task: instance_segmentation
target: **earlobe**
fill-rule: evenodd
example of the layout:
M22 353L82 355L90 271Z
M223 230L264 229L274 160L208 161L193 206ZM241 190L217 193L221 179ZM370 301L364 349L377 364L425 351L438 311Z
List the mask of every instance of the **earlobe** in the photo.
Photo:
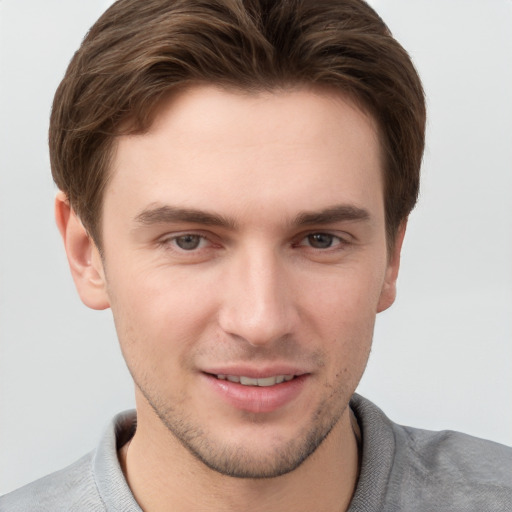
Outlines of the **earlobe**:
M385 277L378 304L377 313L379 313L389 308L394 303L396 296L396 281L397 281L400 264L401 250L405 234L407 222L407 218L401 224L398 229L393 249L389 256Z
M71 207L64 193L60 191L57 195L55 201L55 217L57 225L63 240L68 261L74 282L81 299L89 308L100 310L110 307L107 291L102 261L96 245Z

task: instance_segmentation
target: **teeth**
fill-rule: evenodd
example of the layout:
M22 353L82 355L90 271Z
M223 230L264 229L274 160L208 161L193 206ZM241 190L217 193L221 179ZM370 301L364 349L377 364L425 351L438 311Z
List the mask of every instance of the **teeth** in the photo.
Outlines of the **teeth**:
M277 377L269 377L265 378L257 379L257 385L260 386L272 386L276 384L277 384Z
M240 382L242 385L251 386L255 386L259 385L259 379L252 378L241 376L240 378Z
M231 382L238 383L247 386L254 386L267 387L271 386L285 382L291 381L294 377L294 375L281 375L263 378L252 378L244 376L238 376L219 374L215 376L221 380L227 380Z

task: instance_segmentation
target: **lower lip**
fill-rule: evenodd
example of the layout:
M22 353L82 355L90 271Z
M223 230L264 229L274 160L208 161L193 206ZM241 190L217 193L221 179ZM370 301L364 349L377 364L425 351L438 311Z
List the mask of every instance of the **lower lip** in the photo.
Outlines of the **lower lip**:
M290 381L266 387L260 386L246 386L241 384L219 379L209 374L204 374L210 387L232 406L238 409L253 413L267 413L275 411L284 406L292 402L300 393L308 376L307 374L296 377Z

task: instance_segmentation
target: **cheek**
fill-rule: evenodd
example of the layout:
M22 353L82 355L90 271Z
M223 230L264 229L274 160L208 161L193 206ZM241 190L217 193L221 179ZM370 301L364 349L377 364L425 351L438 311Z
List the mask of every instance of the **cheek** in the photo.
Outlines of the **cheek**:
M308 276L303 276L301 291L295 290L295 294L303 296L301 307L305 316L314 312L317 321L325 325L352 327L356 329L367 324L373 325L385 276L385 264L376 260L373 264L349 266L331 271L327 273Z
M359 272L355 270L348 272L340 272L335 276L325 281L322 286L317 286L321 283L316 280L316 293L312 293L306 296L301 306L301 316L312 331L309 335L321 340L323 350L327 353L336 371L345 369L358 379L364 368L370 351L373 335L377 307L382 286L384 270L375 273L369 272Z
M181 279L176 274L166 273L154 274L140 272L128 279L123 276L113 274L109 276L109 295L117 332L123 353L129 366L132 364L150 366L156 371L156 367L169 368L177 364L188 366L187 360L191 357L190 348L200 336L204 329L212 310L210 295L203 287L199 287L193 281Z
M109 296L112 300L113 309L125 316L129 316L147 329L156 330L161 326L162 330L167 330L172 323L179 329L181 324L197 320L202 313L206 314L210 310L209 303L214 289L204 277L189 271L182 271L171 268L151 269L146 271L139 266L138 272L120 274L109 276Z

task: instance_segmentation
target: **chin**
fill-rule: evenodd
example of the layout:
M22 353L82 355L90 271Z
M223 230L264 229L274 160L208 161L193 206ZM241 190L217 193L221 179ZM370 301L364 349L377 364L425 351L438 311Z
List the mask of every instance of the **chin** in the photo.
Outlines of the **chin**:
M224 429L218 433L212 433L212 429L194 427L193 422L181 419L171 412L154 409L168 431L195 459L217 473L233 478L256 479L275 478L294 471L306 461L322 444L337 424L345 409L339 410L325 416L326 409L320 406L312 416L310 422L298 431L277 434L279 428L254 421L248 429L235 427L232 436ZM274 441L269 441L274 435Z

